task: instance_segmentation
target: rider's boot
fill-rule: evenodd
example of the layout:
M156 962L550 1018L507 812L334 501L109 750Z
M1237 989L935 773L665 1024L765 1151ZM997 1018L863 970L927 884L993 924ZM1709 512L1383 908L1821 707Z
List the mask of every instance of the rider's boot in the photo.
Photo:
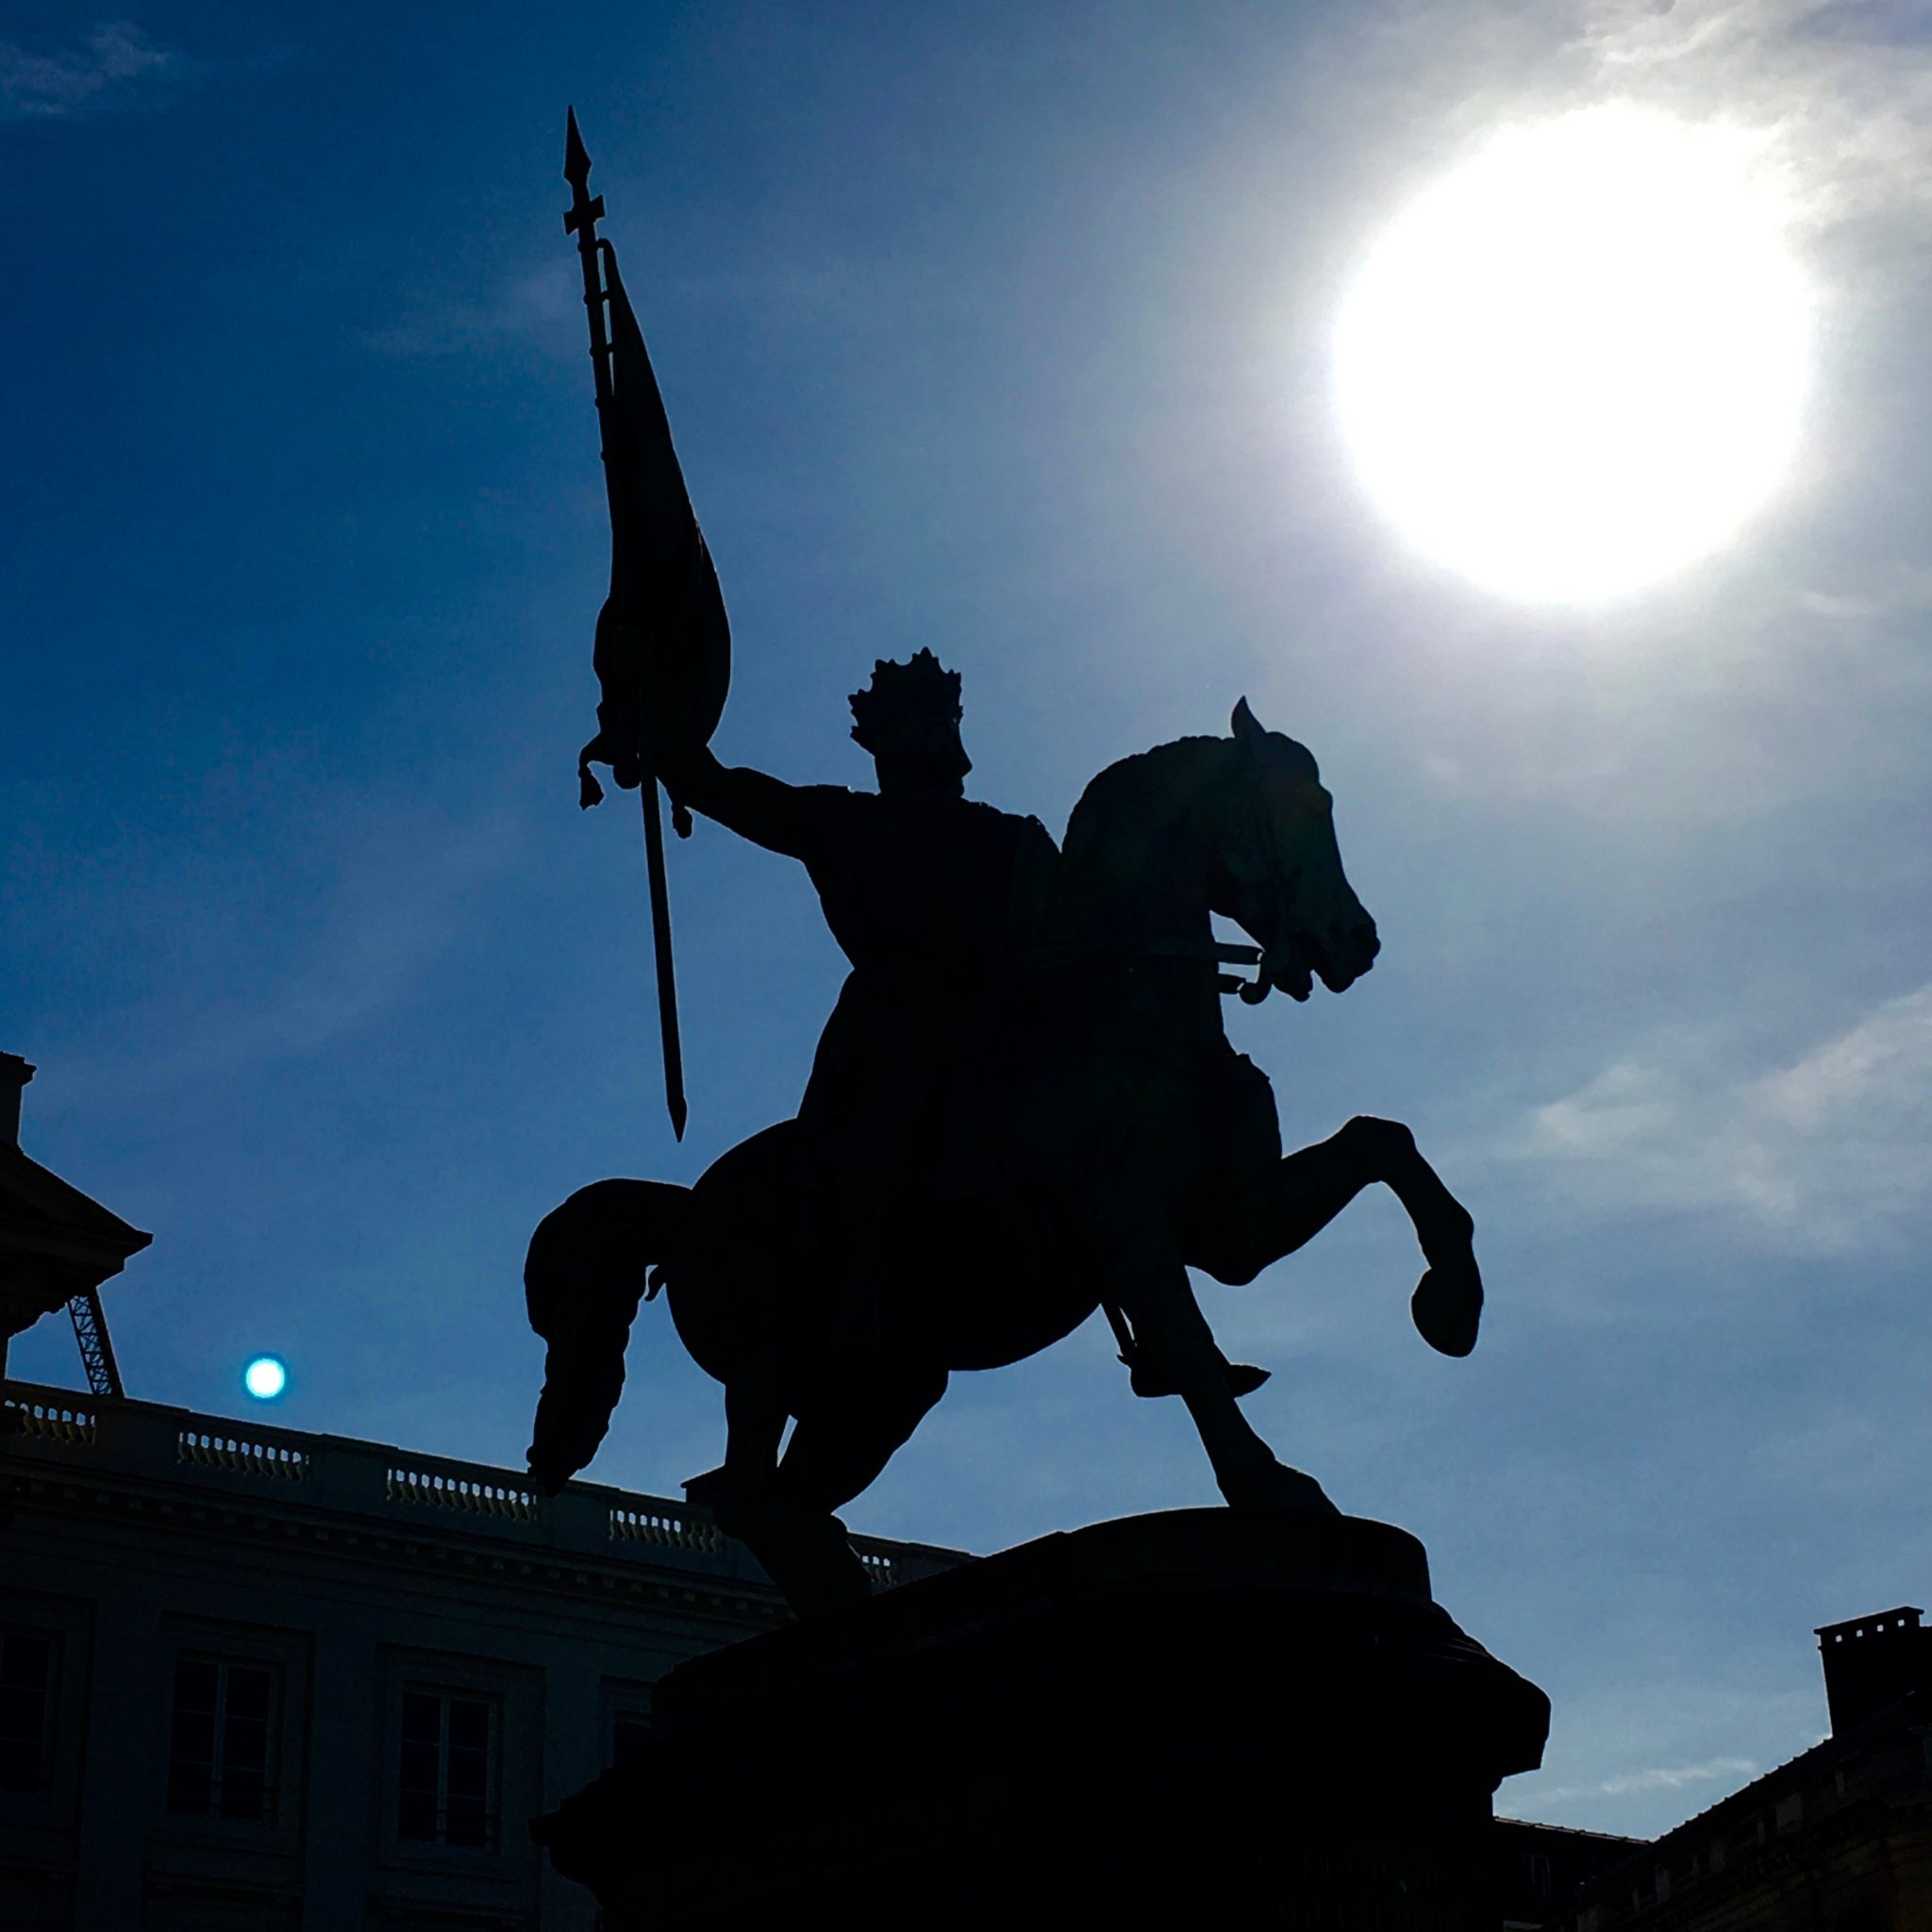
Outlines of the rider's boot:
M1181 1393L1179 1381L1143 1343L1128 1341L1118 1357L1130 1371L1130 1385L1137 1397L1157 1398ZM1231 1362L1216 1348L1225 1384L1237 1398L1254 1391L1270 1378L1271 1372L1256 1365Z

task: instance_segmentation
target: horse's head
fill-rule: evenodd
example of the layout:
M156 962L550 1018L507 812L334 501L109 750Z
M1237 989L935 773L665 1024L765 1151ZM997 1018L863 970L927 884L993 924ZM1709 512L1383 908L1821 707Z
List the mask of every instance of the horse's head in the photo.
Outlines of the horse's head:
M1235 755L1221 815L1219 864L1212 908L1235 920L1263 949L1262 980L1297 1000L1307 999L1316 974L1332 991L1341 992L1370 969L1380 946L1374 924L1344 875L1333 824L1331 797L1321 783L1315 760L1301 743L1260 725L1242 698L1231 716Z

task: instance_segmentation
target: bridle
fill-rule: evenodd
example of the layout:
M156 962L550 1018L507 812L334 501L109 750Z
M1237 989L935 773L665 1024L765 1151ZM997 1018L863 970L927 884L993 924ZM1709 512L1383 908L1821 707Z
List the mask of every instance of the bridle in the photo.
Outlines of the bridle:
M1252 966L1257 970L1253 981L1224 971L1216 974L1217 991L1238 994L1244 1005L1258 1006L1275 990L1268 972L1267 951L1258 944L1210 940L1142 941L1117 949L1149 958L1198 959L1220 965ZM1265 859L1266 887L1279 903L1287 903L1293 875L1283 861L1273 816L1264 809L1257 756L1242 743L1241 755L1252 781L1249 809L1252 816L1251 829L1258 841Z

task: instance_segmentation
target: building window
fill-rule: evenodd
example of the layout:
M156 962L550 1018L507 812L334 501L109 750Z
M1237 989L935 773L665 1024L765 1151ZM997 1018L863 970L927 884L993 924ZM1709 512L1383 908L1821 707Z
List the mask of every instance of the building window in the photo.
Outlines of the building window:
M168 1765L167 1807L172 1812L236 1822L273 1823L275 1795L270 1774L277 1669L272 1664L185 1653L176 1658Z
M404 1840L494 1850L497 1842L497 1821L493 1798L498 1722L493 1698L411 1684L404 1686L401 1713L396 1836Z
M51 1787L53 1699L57 1640L53 1632L14 1629L0 1630L0 1791L38 1798L46 1796Z
M640 1762L644 1756L651 1732L651 1719L648 1711L620 1710L613 1714L610 1766L619 1769Z

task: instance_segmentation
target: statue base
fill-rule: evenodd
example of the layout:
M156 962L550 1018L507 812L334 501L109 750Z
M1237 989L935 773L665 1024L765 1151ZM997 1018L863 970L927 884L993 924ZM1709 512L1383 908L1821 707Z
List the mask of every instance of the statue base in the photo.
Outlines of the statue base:
M817 1620L751 1639L677 1668L658 1686L651 1744L641 1762L608 1773L531 1827L558 1871L594 1890L611 1932L838 1922L946 1927L1260 1925L1409 1932L1494 1932L1490 1803L1501 1777L1539 1765L1550 1718L1545 1694L1487 1654L1432 1602L1422 1544L1391 1525L1343 1517L1260 1517L1216 1509L1151 1514L1049 1537Z

